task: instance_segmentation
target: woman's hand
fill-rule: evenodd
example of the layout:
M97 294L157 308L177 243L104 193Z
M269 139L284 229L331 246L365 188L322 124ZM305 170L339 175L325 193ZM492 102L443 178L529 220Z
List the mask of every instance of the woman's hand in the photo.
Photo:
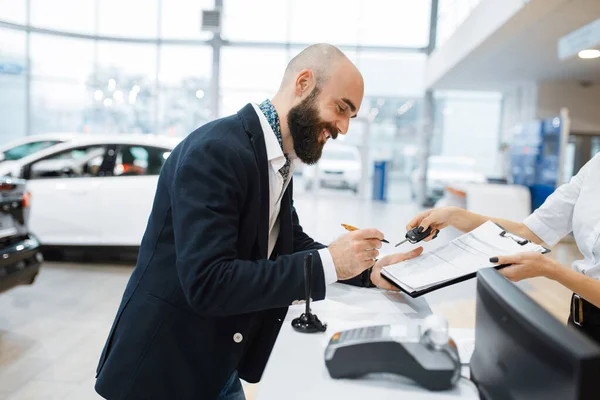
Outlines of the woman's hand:
M432 228L431 234L424 240L427 241L434 239L436 237L440 230L450 225L453 218L459 209L456 207L441 207L443 208L432 209L424 211L418 214L407 224L406 229L408 231L416 227L420 227L422 228L421 232L430 227Z
M377 261L375 265L373 266L370 277L372 283L378 287L383 289L395 291L399 291L400 290L390 283L383 277L381 275L381 271L384 266L395 264L400 262L414 258L418 256L422 253L423 249L422 247L418 247L407 253L399 253L388 255Z
M491 257L489 261L500 265L507 264L511 264L511 265L500 270L500 273L510 280L516 282L524 279L542 276L552 279L553 274L557 267L561 267L555 261L538 252L530 252L507 256Z

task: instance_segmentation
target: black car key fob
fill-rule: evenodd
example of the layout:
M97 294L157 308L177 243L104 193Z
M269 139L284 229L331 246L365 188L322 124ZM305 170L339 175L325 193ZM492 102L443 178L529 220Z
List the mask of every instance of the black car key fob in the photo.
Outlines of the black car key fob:
M433 228L429 227L424 231L423 232L419 232L420 227L415 227L407 232L405 236L405 240L402 241L398 243L395 247L397 247L402 244L408 241L412 244L415 244L423 240L428 237L431 233Z
M418 243L426 238L430 235L432 231L432 227L428 227L424 232L419 233L420 226L412 229L406 233L405 238L412 244Z

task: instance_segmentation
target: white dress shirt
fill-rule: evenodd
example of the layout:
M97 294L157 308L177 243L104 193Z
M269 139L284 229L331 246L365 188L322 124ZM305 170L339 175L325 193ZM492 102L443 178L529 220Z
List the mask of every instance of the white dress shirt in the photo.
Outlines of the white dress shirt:
M547 198L543 205L523 221L525 225L546 243L552 247L562 238L573 231L576 243L584 258L573 263L572 268L579 272L596 279L600 279L600 152L582 167L580 171L568 183L561 186L551 195Z
M259 118L264 135L267 157L270 165L269 172L269 187L270 193L269 222L268 257L270 257L279 235L280 227L280 220L279 216L282 196L290 181L293 173L293 155L288 155L291 164L287 181L284 183L283 177L279 171L285 164L286 160L276 135L265 116L256 104L252 104ZM327 247L318 251L322 263L325 280L325 284L328 285L337 281L337 275L331 255Z

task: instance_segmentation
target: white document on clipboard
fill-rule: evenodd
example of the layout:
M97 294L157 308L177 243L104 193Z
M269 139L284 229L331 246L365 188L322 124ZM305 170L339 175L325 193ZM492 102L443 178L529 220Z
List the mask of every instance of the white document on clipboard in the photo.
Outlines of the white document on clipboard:
M443 287L474 276L477 270L497 265L489 262L490 257L516 254L524 252L536 252L547 253L548 249L505 231L503 228L491 221L487 221L476 229L453 240L446 245L413 259L387 266L382 269L382 275L410 295L417 295L435 286Z

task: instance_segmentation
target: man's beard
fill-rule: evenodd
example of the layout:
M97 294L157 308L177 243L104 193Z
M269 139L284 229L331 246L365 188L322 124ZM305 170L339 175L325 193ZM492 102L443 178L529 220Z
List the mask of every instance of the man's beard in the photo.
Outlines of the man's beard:
M321 157L324 144L319 143L319 139L323 130L326 129L334 140L338 131L335 125L320 119L316 101L319 93L318 89L314 89L309 96L296 106L291 109L287 116L287 120L291 135L293 139L293 143L296 156L304 163L310 165L315 164Z

